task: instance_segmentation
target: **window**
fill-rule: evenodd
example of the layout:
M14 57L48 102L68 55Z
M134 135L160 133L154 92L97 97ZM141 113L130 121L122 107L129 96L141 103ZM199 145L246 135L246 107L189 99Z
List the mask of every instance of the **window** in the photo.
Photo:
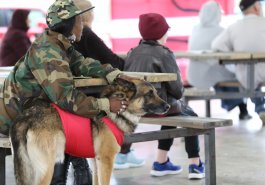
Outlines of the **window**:
M29 15L30 23L30 27L38 27L39 25L39 23L43 23L45 20L45 14L40 10L31 10ZM0 27L8 27L11 21L12 15L15 10L16 9L0 9Z

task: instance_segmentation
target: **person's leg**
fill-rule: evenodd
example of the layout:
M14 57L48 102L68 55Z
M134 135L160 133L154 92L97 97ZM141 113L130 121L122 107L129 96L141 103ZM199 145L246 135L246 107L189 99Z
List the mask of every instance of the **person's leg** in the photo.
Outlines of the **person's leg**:
M66 183L67 177L67 173L70 162L69 159L69 155L65 154L65 158L64 163L59 163L55 164L54 168L54 172L52 180L50 185L65 185Z
M74 171L74 179L75 185L92 185L92 176L91 171L90 169L86 158L82 158L70 156L70 162L72 163Z
M190 164L194 164L199 165L200 163L200 159L199 152L200 150L199 145L199 141L198 136L191 136L183 138L185 139L185 149L188 155L189 160Z
M158 149L157 152L156 158L156 162L160 163L161 164L165 163L166 161L167 163L168 157L168 151L166 150Z
M263 97L259 97L255 98L251 98L252 101L255 105L255 112L259 113L258 114L265 111L265 98ZM257 91L261 91L261 88L260 87L255 90Z
M114 163L114 167L112 167L116 170L127 169L131 167L140 167L144 165L145 164L145 160L141 158L139 158L135 155L134 150L131 149L132 143L126 143L122 144L120 152L117 154Z
M227 111L231 111L233 109L238 106L240 112L239 117L239 119L243 120L247 120L252 118L249 114L247 109L247 105L244 99L222 99L221 102L221 107L227 110ZM238 92L241 90L237 87L226 87L214 86L216 92Z
M256 98L251 98L252 101L255 105L255 112L259 114L261 121L262 119L263 124L265 124L265 98L263 97L260 97ZM260 87L255 90L257 91L261 91L261 88Z
M173 139L168 139L158 140L158 149L156 157L156 161L161 164L166 162L168 159L168 151L169 151L171 146L172 146L174 139L172 138ZM173 129L177 127L165 126L161 126L161 130Z
M188 178L191 179L201 179L205 177L205 170L204 163L201 161L199 153L200 152L199 141L199 137L197 136L191 136L183 138L185 139L185 149L188 155L189 161L189 173ZM194 110L187 105L183 105L183 108L181 114L183 116L199 116L193 111Z
M247 120L252 118L253 117L248 114L247 105L245 102L243 102L238 105L240 111L239 118L241 120Z
M174 138L170 139L158 140L158 148L156 157L156 161L153 164L152 169L150 173L153 176L162 176L172 174L177 174L181 172L182 171L182 167L178 165L174 165L174 164L170 162L168 155L168 151L169 151L171 146L172 146ZM167 126L163 126L162 125L161 130L172 129L176 127L173 127Z
M125 143L127 144L123 144L121 147L120 153L123 154L128 154L131 150L132 143L127 143L129 144Z
M126 169L132 167L139 167L144 165L145 164L145 160L137 157L136 156L134 152L131 148L132 143L127 143L129 144L124 144L121 146L121 150L116 156L114 164L114 169L118 170L119 169Z
M205 169L204 164L201 160L199 155L200 149L199 144L199 140L198 136L188 136L190 137L185 137L185 148L188 155L189 161L189 173L188 178L191 179L201 179L205 177Z
M54 172L53 177L51 183L51 185L65 185L67 180L67 176L68 170L70 163L72 163L74 170L74 179L75 185L92 185L92 179L91 172L90 170L86 159L82 158L75 157L65 154L65 158L64 163L57 163L54 168Z

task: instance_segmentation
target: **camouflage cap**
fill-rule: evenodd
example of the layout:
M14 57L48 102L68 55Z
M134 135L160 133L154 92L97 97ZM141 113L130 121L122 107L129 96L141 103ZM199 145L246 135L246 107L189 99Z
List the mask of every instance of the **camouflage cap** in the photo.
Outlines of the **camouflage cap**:
M69 19L73 17L81 14L94 8L95 7L91 7L83 11L82 11L76 7L72 0L56 0L49 8L47 12L46 19L47 24L49 28L50 28L59 23L65 20Z

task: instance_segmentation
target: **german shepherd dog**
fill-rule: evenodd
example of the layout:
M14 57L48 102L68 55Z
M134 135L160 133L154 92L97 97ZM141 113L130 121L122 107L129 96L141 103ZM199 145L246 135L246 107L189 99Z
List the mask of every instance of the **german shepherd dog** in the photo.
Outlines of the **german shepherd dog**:
M36 101L23 110L23 115L20 115L12 126L10 131L14 161L14 168L17 185L49 185L53 175L55 163L63 162L64 158L65 146L66 140L60 117L54 107L49 103ZM123 98L128 101L128 105L126 111L118 114L108 113L108 117L115 122L118 128L124 133L133 132L141 116L147 113L158 114L162 114L167 112L170 106L157 95L156 90L151 84L143 80L133 78L128 81L117 77L114 83L103 90L101 97L109 97L114 96ZM113 167L114 160L116 155L120 150L120 146L110 130L101 120L94 118L92 122L92 133L94 146L95 156L93 160L94 169L93 174L93 185L109 185Z

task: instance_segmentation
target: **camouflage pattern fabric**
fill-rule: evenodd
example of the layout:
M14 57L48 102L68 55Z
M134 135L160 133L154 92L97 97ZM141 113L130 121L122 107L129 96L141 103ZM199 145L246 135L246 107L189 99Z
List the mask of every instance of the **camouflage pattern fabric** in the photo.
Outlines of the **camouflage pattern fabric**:
M10 125L12 124L12 121L9 116L6 110L3 99L1 98L0 99L0 133L3 134L8 135ZM0 97L4 97L3 96L3 86L0 85Z
M1 88L0 97L0 133L6 133L7 128L11 125L13 119L22 111L22 107L25 102L32 98L38 98L53 102L63 109L76 114L87 117L92 117L96 115L102 110L109 111L109 101L106 99L97 99L93 97L89 97L74 87L73 77L82 75L87 76L106 78L110 82L121 72L113 69L109 64L105 65L101 65L100 62L89 58L84 58L80 53L76 51L67 39L61 34L47 30L36 40L35 40L24 57L19 60Z
M50 28L59 23L70 18L82 13L82 11L77 8L74 4L72 0L56 0L49 8L47 12L46 19L49 29Z

